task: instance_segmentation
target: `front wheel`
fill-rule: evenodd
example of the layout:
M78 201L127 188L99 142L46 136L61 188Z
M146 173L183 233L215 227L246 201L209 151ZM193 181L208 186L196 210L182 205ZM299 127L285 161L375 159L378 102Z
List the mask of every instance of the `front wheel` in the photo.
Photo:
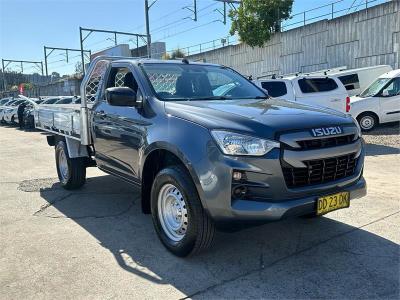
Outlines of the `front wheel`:
M357 118L361 129L364 131L369 131L371 130L377 125L378 121L375 115L374 115L370 113L367 113L363 114Z
M207 248L211 245L215 232L215 228L214 224L203 208L195 187L188 172L182 166L173 166L162 170L157 174L152 187L151 196L151 210L154 225L159 238L163 244L169 251L178 256L183 257L195 254Z
M86 180L86 171L85 158L80 157L76 158L69 158L68 150L65 141L59 141L55 147L55 154L57 170L58 177L63 188L70 190L77 189L83 186Z

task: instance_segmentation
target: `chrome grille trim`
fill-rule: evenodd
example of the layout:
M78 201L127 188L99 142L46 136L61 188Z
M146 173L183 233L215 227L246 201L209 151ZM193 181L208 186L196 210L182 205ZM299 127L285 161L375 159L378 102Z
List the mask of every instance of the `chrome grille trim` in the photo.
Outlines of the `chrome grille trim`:
M349 135L354 135L354 137L353 141L357 140L359 137L357 128L354 126L347 126L342 128L344 131L340 134L338 134L330 136L320 137L316 137L312 136L310 131L305 131L297 132L282 134L279 139L280 142L289 146L296 149L300 149L301 147L298 141L315 140L327 138L344 136Z
M349 154L354 154L356 158L360 155L362 147L361 138L350 144L334 147L311 150L302 151L283 149L282 160L284 161L293 167L298 168L304 168L308 167L304 164L304 161L323 159L334 157L343 156Z

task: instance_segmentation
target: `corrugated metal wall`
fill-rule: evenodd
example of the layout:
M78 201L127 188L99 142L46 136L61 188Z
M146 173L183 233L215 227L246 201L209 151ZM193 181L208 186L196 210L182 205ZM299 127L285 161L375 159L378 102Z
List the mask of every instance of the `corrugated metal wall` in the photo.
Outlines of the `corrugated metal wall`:
M400 40L400 0L396 0L331 20L325 20L281 33L275 34L271 40L262 48L252 48L246 45L242 44L222 48L190 56L189 59L199 60L226 65L234 68L243 74L255 77L270 74L285 74L299 72L308 72L343 66L350 68L355 68L383 64L387 64L395 68L400 68L399 62Z

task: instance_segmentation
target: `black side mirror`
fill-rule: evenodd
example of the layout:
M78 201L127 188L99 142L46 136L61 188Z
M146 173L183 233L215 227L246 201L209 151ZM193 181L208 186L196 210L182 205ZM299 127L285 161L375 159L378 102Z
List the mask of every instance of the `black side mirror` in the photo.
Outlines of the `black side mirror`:
M136 92L132 89L128 87L110 87L112 88L107 88L105 92L105 96L108 103L113 106L128 106L132 107L137 105L137 96Z

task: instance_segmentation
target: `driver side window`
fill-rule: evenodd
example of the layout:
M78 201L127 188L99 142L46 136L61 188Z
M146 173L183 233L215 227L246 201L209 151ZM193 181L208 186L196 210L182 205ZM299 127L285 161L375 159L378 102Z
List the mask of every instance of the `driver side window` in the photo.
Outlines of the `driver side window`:
M382 90L381 95L384 97L391 97L395 96L400 95L400 77L396 78L394 78L388 86Z
M137 94L138 90L138 85L136 80L133 74L128 68L122 67L114 67L110 69L109 77L106 88L115 87L128 87L135 91Z

